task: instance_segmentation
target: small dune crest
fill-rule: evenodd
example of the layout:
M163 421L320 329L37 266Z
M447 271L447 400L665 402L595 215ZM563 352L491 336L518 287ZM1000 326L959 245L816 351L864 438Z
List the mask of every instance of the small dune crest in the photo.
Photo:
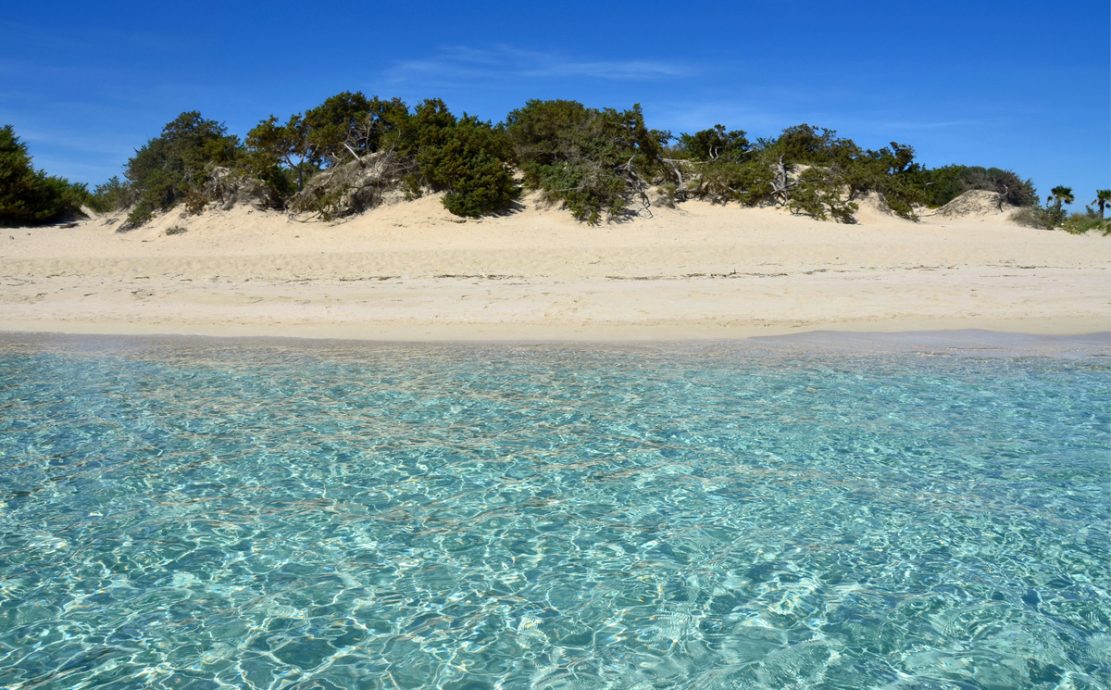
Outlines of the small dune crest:
M889 206L881 195L873 191L866 194L856 200L857 208L853 215L857 223L869 225L887 223L911 222L897 215Z
M954 198L928 215L946 218L971 220L982 219L998 220L1002 217L1008 217L1017 207L1004 202L999 193L985 190L969 190Z

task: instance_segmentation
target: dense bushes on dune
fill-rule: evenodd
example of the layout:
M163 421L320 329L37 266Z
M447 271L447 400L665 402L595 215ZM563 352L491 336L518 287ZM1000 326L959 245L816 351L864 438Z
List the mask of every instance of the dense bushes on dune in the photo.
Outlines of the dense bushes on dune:
M999 204L1028 207L1025 217L1031 224L1057 226L1066 220L1059 203L1040 207L1033 183L1008 170L959 164L929 169L916 161L913 147L896 142L876 150L866 149L828 129L802 124L784 129L778 137L750 139L746 131L721 125L677 136L648 126L639 105L626 110L592 108L571 100L530 101L497 124L451 113L442 100L429 99L412 108L399 99L370 98L359 92L342 92L303 112L265 118L242 139L197 112L185 112L170 122L129 159L122 179L115 177L88 193L85 188L32 170L25 149L8 126L0 137L0 222L30 224L54 221L86 203L95 210L127 209L123 230L139 226L156 213L182 206L189 212L241 203L330 219L361 212L392 198L411 198L430 192L443 192L443 204L453 214L470 218L510 211L524 189L538 191L543 199L566 208L577 220L592 224L649 212L653 204L674 205L690 198L749 206L778 206L814 218L853 222L859 200L872 195L894 213L914 221L917 208L938 208L971 189L998 194Z

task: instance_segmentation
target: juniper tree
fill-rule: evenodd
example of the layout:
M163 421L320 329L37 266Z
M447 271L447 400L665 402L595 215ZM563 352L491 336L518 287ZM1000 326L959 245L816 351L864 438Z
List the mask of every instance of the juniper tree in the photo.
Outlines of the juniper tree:
M248 132L246 143L252 172L265 177L273 174L274 169L289 171L296 180L296 191L302 191L306 177L311 174L315 169L308 160L309 151L304 120L301 115L295 114L283 125L279 123L277 117L272 115Z
M750 151L750 143L746 136L746 132L742 130L727 130L725 126L720 123L711 128L698 131L693 134L682 134L679 139L679 151L692 160L705 162L718 161L741 162Z
M120 230L127 230L142 224L155 212L169 210L179 203L186 203L191 211L199 211L207 203L201 190L213 166L233 166L242 152L237 136L227 134L225 126L216 121L203 118L198 111L184 112L165 126L160 135L148 141L126 164L125 175L136 201Z
M12 125L0 126L0 226L38 225L57 221L80 213L80 206L88 196L87 189L82 185L74 184L60 177L50 176L42 171L35 170L26 146L16 135Z
M342 92L326 99L322 104L305 112L303 117L308 157L315 163L330 166L352 156L356 158L378 151L383 138L399 129L408 117L408 109L404 102L397 98L387 101L376 98L369 99L362 92Z
M516 162L523 171L527 187L541 190L549 200L561 202L579 220L596 225L604 214L611 218L629 214L629 204L638 199L647 208L650 202L646 193L650 184L669 174L662 157L667 133L647 128L639 104L626 111L591 109L576 101L559 100L547 101L531 100L523 107L510 113L506 122L506 129Z
M438 191L445 191L444 204L449 211L458 216L475 217L507 210L521 193L507 164L509 146L503 131L473 117L465 115L457 121L441 101L426 101L419 106L410 123L409 132L417 166L416 174L421 184Z

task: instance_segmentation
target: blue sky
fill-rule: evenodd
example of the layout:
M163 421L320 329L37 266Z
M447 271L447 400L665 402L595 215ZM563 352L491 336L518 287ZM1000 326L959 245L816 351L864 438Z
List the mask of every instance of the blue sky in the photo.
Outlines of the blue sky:
M241 135L271 112L284 118L344 89L404 98L411 105L426 97L442 97L453 110L497 120L529 98L571 98L596 106L626 107L641 102L650 125L682 133L721 123L764 137L801 122L829 127L872 148L893 140L913 145L925 164L968 163L1010 168L1034 180L1043 193L1055 184L1072 185L1081 203L1111 184L1111 86L1108 0L1071 0L1067 2L766 0L727 2L471 2L422 2L116 3L20 2L0 16L0 122L13 124L42 169L94 185L119 172L130 154L181 111L197 109Z

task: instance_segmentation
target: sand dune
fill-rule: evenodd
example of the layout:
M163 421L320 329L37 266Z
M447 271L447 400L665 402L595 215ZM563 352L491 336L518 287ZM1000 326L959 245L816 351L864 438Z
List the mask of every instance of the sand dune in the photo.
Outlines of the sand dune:
M625 223L591 227L575 223L566 212L541 207L527 198L521 211L499 218L463 221L448 214L435 196L384 207L342 223L298 222L280 214L237 209L185 218L173 212L132 233L116 234L112 218L94 218L71 228L0 230L0 329L11 331L273 335L399 339L608 339L737 337L826 329L885 331L971 327L1042 333L1082 333L1111 328L1111 239L1021 228L995 213L928 217L914 224L865 204L857 226L819 222L771 209L744 209L691 202ZM165 235L172 226L184 227L184 234Z

